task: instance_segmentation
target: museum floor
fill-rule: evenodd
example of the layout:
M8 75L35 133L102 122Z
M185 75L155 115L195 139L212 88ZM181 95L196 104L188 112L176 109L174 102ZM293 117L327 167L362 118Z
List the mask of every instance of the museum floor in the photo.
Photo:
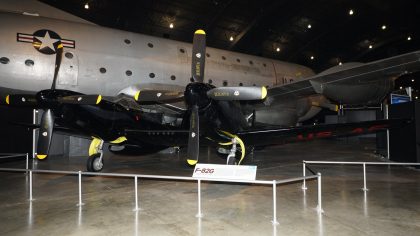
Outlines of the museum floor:
M28 176L21 173L8 173L0 172L0 235L195 235L375 235L420 235L420 171L403 167L367 166L367 186L369 190L365 193L360 189L363 185L362 166L328 166L314 165L310 168L322 173L322 193L324 214L318 215L315 209L317 204L317 190L315 181L308 182L308 190L303 191L300 183L278 186L277 191L277 210L279 225L272 226L272 187L258 185L202 183L203 219L196 218L197 208L197 184L192 182L140 180L139 184L140 204L141 211L134 211L134 179L103 177L83 177L83 198L84 206L78 207L77 177L52 174L34 174L34 202L28 202ZM272 147L254 152L246 164L258 164L257 179L270 180L302 176L302 160L382 161L373 154L371 148L329 140L308 143L301 143ZM193 170L186 166L181 154L161 153L143 157L124 157L107 154L104 172L191 176ZM33 163L34 169L76 170L85 170L85 158L73 158L53 157L46 161ZM213 161L219 163L224 161L212 152L203 148L201 158L203 162ZM24 168L25 160L0 163L0 167Z

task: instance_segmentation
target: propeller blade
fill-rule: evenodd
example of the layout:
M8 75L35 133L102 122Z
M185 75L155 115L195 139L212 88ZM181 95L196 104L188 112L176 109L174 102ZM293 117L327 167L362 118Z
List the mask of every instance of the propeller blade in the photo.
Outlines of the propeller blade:
M38 101L37 100L36 95L30 94L13 94L11 95L7 95L5 99L5 104L13 106L34 106L38 105Z
M57 47L56 52L55 67L53 81L51 88L52 90L56 89L56 83L58 75L59 70L61 65L63 52L63 45L60 41L60 43Z
M207 96L215 100L225 100L229 101L234 100L264 100L267 95L267 89L264 87L219 87L210 90L207 92Z
M141 102L156 102L172 100L177 99L183 97L184 93L184 92L173 91L163 90L140 90L135 93L134 98L136 101Z
M198 106L193 106L191 111L190 122L190 129L188 143L187 157L187 161L189 165L194 165L198 162L199 150L199 121Z
M99 104L102 100L102 96L100 95L71 95L73 96L69 96L59 97L58 96L57 101L64 104L70 104L89 105L95 105Z
M54 122L54 117L53 113L51 109L47 109L43 114L41 120L41 125L39 131L38 139L37 152L37 158L40 159L45 159L48 155L51 142L52 138Z
M192 57L192 66L191 70L192 76L195 82L199 82L202 83L204 79L205 58L206 56L206 36L204 31L202 30L196 30L194 34L193 42Z

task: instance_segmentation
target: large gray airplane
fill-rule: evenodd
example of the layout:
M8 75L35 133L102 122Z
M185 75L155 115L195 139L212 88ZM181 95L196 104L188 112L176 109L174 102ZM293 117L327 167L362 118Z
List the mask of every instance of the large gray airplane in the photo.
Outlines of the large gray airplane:
M0 47L0 95L4 104L11 106L27 106L45 110L39 128L37 156L40 160L47 157L53 133L58 132L93 137L89 151L88 170L99 171L103 169L102 148L104 142L117 146L135 146L140 153L155 151L172 146L188 146L187 161L192 165L197 164L199 145L227 146L228 163L234 163L236 144L240 146L237 162L242 163L247 146L264 145L335 136L345 134L358 134L378 131L400 123L393 121L377 121L348 124L324 125L295 127L297 123L310 119L323 108L334 110L340 105L363 105L380 103L393 88L394 80L403 74L420 70L420 51L368 63L346 63L315 75L311 69L300 65L218 49L205 47L205 31L196 30L192 44L101 27L35 1L22 1L19 5L7 0L0 3L0 35L2 43Z

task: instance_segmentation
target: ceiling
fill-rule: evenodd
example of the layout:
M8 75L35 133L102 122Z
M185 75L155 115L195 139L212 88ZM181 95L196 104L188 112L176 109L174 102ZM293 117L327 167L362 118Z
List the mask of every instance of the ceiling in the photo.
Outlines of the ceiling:
M117 1L113 0L41 0L48 4L100 25L109 27L187 42L191 42L193 33L199 27L206 31L208 46L292 62L308 66L318 72L338 64L353 61L367 62L420 49L420 1L412 0L387 1L383 0L238 0L138 0L134 1L126 0ZM84 9L87 2L89 9ZM171 22L174 27L170 28Z

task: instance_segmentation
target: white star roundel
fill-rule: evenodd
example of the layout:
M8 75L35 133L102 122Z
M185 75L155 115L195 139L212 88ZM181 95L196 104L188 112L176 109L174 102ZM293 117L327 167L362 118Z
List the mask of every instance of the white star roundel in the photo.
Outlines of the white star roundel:
M58 47L61 43L61 38L58 34L53 31L49 30L42 29L37 31L33 34L33 45L35 49L44 54L55 54L58 48Z

